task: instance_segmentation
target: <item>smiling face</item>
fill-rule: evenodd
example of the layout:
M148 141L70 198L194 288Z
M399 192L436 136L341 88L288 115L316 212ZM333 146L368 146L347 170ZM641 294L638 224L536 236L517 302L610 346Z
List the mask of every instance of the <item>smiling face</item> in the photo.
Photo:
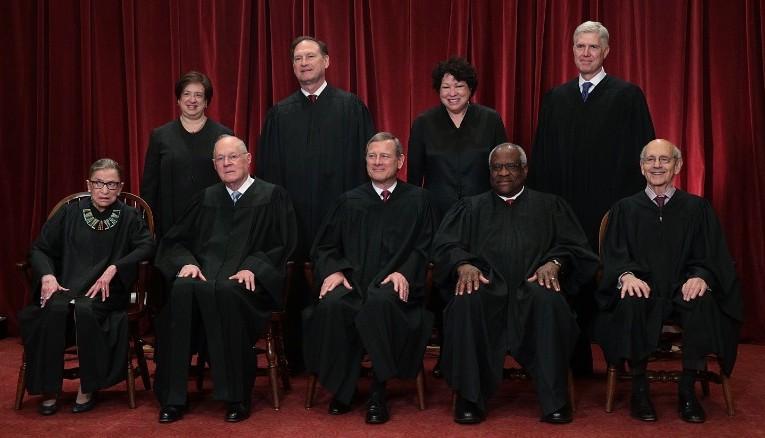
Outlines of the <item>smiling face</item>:
M398 170L404 165L404 155L397 155L395 142L392 140L384 140L370 143L367 148L366 161L367 171L370 178L378 187L387 187L392 184L396 179Z
M114 203L121 192L123 184L117 170L109 168L110 169L101 169L93 172L86 183L88 190L91 194L91 199L93 204L98 211L103 211ZM95 188L96 184L102 186L101 188ZM111 190L109 186L115 187Z
M198 82L192 82L185 86L177 103L183 116L190 119L196 119L202 116L207 105L207 101L205 97L205 90L203 85Z
M671 184L674 178L679 172L682 166L682 160L674 157L672 144L665 140L657 139L647 144L644 150L643 158L641 158L641 172L646 179L648 186L657 194L663 194Z
M490 182L493 189L497 194L507 197L511 197L517 194L523 187L526 179L528 168L522 163L520 153L517 149L509 148L498 148L491 157L490 166Z
M585 80L589 80L599 72L605 59L609 52L609 47L600 40L598 33L589 32L578 34L573 47L574 61L581 75Z
M451 73L446 73L443 77L439 92L440 101L447 109L451 114L459 114L463 112L469 101L471 94L470 89L465 81L458 81Z
M296 77L302 88L307 89L318 88L325 80L325 71L329 66L329 56L322 54L319 44L310 40L304 40L296 45L293 54L293 69Z
M249 168L251 161L251 155L247 152L246 147L240 139L232 136L227 136L217 141L215 145L213 160L215 169L220 179L229 189L236 190L246 181L249 176Z

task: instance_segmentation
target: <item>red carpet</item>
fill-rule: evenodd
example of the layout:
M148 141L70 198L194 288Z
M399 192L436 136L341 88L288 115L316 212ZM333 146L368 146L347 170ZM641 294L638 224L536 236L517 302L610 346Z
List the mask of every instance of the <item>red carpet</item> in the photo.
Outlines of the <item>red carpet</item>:
M191 410L182 421L168 425L157 423L158 405L152 393L145 391L137 379L137 409L128 409L124 384L100 393L100 402L93 411L76 415L69 412L78 386L76 381L66 383L58 414L44 418L35 412L39 398L26 395L22 411L15 411L12 407L22 349L17 339L0 340L0 436L202 436L206 437L231 435L288 437L365 436L401 437L506 436L656 437L765 437L765 384L761 364L765 363L765 346L742 345L732 383L736 412L734 417L727 417L720 385L711 385L710 397L701 400L709 419L702 425L685 424L676 414L676 386L669 384L653 384L652 393L659 417L657 424L641 423L630 418L628 412L629 382L619 383L615 412L611 414L604 413L605 369L598 348L597 377L576 380L577 410L573 424L559 426L539 423L539 410L531 383L508 380L490 402L487 421L477 426L458 426L451 420L451 392L442 380L427 378L427 410L417 411L414 382L396 382L390 385L389 398L391 421L381 426L369 426L364 423L364 402L369 381L362 379L359 400L352 412L340 417L329 416L326 411L330 396L320 389L314 409L307 411L303 408L306 377L293 378L293 391L283 395L283 408L277 412L271 408L267 379L259 377L256 383L252 416L242 423L228 424L223 421L224 409L222 403L209 399L209 380L202 395L190 389ZM426 368L432 367L435 359L427 357Z

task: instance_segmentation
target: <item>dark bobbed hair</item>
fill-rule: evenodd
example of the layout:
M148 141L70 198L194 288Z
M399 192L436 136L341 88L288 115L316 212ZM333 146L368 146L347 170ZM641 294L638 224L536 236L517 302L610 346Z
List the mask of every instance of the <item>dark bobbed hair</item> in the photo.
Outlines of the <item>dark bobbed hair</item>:
M475 93L478 85L477 73L475 68L464 58L454 56L445 61L439 62L432 72L432 85L434 90L438 92L441 86L442 79L446 73L450 74L455 77L458 81L465 81L471 91L471 95Z
M208 105L211 101L213 96L213 87L208 77L204 74L197 71L189 71L180 77L175 86L175 93L176 99L180 99L181 96L186 86L192 83L200 83L204 89L205 99Z

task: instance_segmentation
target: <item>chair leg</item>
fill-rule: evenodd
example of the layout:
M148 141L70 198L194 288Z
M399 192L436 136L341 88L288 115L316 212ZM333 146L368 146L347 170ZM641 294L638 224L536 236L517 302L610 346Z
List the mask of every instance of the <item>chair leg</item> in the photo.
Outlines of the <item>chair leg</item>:
M136 408L135 397L135 374L133 366L132 359L128 356L127 371L127 387L129 406L132 410Z
M569 367L568 374L568 385L569 401L572 411L572 412L576 412L576 404L575 402L576 398L574 381L572 373Z
M196 387L198 392L202 392L203 388L206 358L202 352L197 353L196 376Z
M608 365L607 374L606 399L606 404L605 411L609 413L613 412L613 403L615 392L616 381L617 375L617 371L616 366L612 365Z
M151 390L151 383L147 364L143 349L145 342L140 336L134 336L133 339L134 350L136 357L138 365L138 370L141 376L142 382L145 390Z
M426 410L425 397L425 378L424 367L421 367L416 377L416 382L418 402L418 406L419 410Z
M729 377L724 374L725 373L721 373L721 383L726 404L727 416L734 416L735 412L733 403L733 399L729 382Z
M291 385L289 373L289 369L287 360L283 334L283 326L280 321L278 324L278 329L274 331L275 344L277 351L277 356L279 369L282 381L282 386L285 391L291 390Z
M21 409L24 396L26 381L26 363L25 358L22 358L22 364L20 367L17 383L16 398L15 396L14 409L19 410Z
M315 396L317 379L315 374L310 374L308 378L306 394L305 405L305 409L307 410L312 408Z
M273 409L278 411L280 408L280 403L278 389L279 391L278 384L279 380L278 375L277 360L274 345L274 339L272 331L272 327L268 327L266 334L266 353L268 365L269 377L272 392L273 402Z

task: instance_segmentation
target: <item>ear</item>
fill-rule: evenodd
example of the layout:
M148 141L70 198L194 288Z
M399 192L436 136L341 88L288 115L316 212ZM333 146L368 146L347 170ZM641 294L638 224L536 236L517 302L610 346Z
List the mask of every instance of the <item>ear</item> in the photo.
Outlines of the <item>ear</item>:
M330 65L330 59L329 55L325 55L324 58L325 65L325 69L329 67Z
M398 157L397 168L398 169L400 170L403 166L406 158L406 156L402 154Z
M608 55L610 51L610 46L609 48L608 46L604 48L603 55L603 59L605 60Z
M682 167L683 163L682 159L678 159L676 163L675 168L674 175L677 175L680 171Z

